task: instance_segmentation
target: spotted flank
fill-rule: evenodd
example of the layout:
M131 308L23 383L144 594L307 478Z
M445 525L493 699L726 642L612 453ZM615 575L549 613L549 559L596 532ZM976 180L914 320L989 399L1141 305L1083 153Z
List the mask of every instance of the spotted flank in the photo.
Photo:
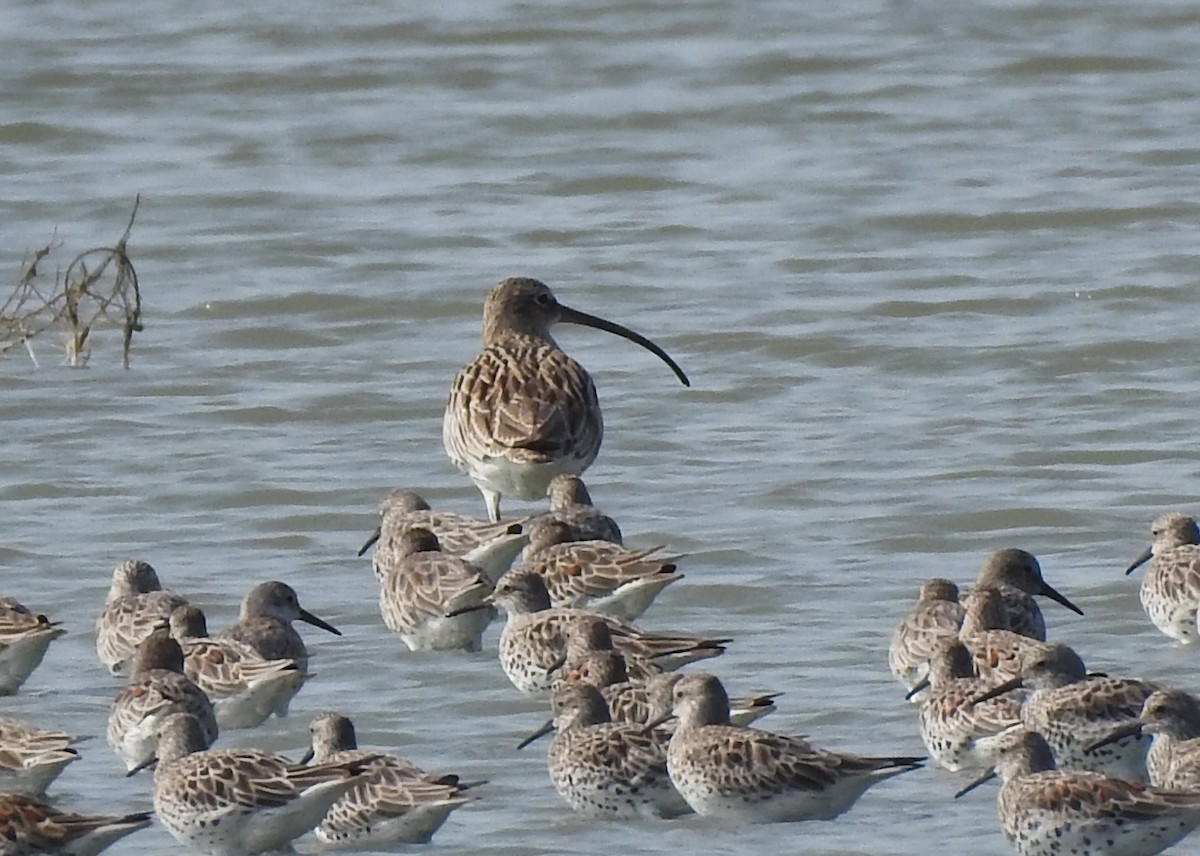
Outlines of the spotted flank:
M994 776L1003 779L997 804L1002 834L1021 856L1148 856L1162 852L1189 834L1200 822L1200 792L1179 792L1154 788L1096 772L1055 768L1053 753L1041 734L1017 728L997 738L994 744L994 768L959 793L960 797Z
M919 712L919 722L922 740L931 757L941 766L950 771L984 769L991 766L992 760L988 745L989 739L1021 723L1021 707L1028 693L1018 688L979 703L976 699L994 688L995 683L975 677L970 651L956 639L940 646L931 658L927 681L929 688L922 696Z
M1169 513L1156 518L1151 527L1152 545L1125 570L1128 575L1149 561L1140 589L1140 600L1145 611L1157 629L1169 637L1183 644L1196 644L1200 639L1197 629L1197 612L1200 607L1200 533L1194 518L1178 513Z
M523 742L522 747L552 729L557 732L548 749L548 769L552 783L562 798L577 812L594 817L625 819L642 817L669 818L689 813L691 809L672 784L667 768L668 734L641 725L611 721L607 704L595 687L578 683L560 685L552 695L553 719Z
M1132 781L1147 781L1145 759L1150 740L1146 735L1132 734L1120 741L1096 745L1115 730L1137 720L1147 698L1160 687L1153 683L1131 678L1089 676L1081 659L1069 646L1054 643L1046 653L1030 654L1022 664L1018 676L977 697L976 704L1013 689L1024 688L1032 691L1021 707L1021 721L1027 730L1039 732L1047 742L1059 767L1093 771Z

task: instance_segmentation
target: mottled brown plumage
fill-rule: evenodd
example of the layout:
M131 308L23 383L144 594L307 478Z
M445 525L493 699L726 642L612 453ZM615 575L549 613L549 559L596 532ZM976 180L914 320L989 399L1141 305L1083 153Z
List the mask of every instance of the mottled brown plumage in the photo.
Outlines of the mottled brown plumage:
M602 443L603 423L595 386L584 368L560 349L550 334L553 323L568 322L605 330L633 341L662 358L686 386L687 376L661 348L627 328L561 305L546 285L530 278L507 278L487 295L483 316L483 350L458 372L451 389L443 421L443 443L454 465L469 475L484 496L490 520L499 521L502 494L532 501L543 496L551 479L560 473L582 474L595 459Z

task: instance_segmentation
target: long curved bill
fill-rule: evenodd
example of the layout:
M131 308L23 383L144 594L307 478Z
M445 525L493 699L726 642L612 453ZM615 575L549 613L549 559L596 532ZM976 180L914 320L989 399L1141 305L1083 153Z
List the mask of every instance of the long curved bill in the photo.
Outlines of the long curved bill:
M684 386L690 387L690 381L678 364L659 346L647 338L619 324L564 306L560 304L558 321L577 324L612 333L635 343L653 353L669 366Z
M522 749L539 739L543 736L553 731L555 728L553 718L545 723L534 732L521 741L517 747L518 750Z
M1046 596L1081 616L1084 615L1083 611L1075 605L1063 595L1048 584L1043 582L1041 589L1039 590L1039 594Z
M330 624L321 619L304 609L300 609L298 617L303 621L340 637L342 633Z
M1129 566L1125 572L1125 575L1128 575L1147 562L1153 557L1153 552L1152 547L1146 549L1143 553L1139 555L1135 561Z

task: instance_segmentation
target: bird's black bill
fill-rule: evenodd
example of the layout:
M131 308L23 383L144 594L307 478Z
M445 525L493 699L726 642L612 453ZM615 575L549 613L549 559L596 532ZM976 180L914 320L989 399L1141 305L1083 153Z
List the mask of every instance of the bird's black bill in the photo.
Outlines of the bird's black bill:
M969 793L981 785L997 777L997 772L993 769L973 781L954 794L955 799L960 798Z
M375 530L374 532L362 546L358 551L357 556L361 557L381 538L381 527Z
M674 360L659 346L647 338L623 326L589 314L560 305L559 320L609 332L638 344L656 355L669 366L684 386L690 387L690 382L687 376Z
M1146 549L1143 553L1139 555L1135 561L1129 566L1125 572L1126 576L1130 574L1142 565L1149 561L1153 557L1152 547Z
M335 635L341 636L343 634L333 626L304 609L300 609L298 618L307 623L327 631Z
M1039 592L1040 595L1046 596L1081 616L1084 615L1083 611L1075 605L1063 595L1049 585L1043 582L1042 587Z
M520 742L517 747L518 750L522 749L554 730L554 720L549 720L538 729Z

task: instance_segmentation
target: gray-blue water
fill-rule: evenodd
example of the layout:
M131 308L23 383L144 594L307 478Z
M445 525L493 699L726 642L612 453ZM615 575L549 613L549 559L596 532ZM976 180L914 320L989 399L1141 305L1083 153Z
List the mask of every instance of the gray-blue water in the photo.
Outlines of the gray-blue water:
M124 779L101 734L117 686L95 659L92 628L115 564L141 556L223 627L252 582L283 578L345 637L307 632L316 672L286 718L228 740L298 752L312 713L334 707L355 718L364 744L398 750L432 770L491 780L436 836L432 852L557 853L777 852L922 854L940 838L947 852L1004 855L991 787L953 801L961 779L932 769L881 784L838 822L734 830L709 822L621 825L576 819L549 786L542 747L513 748L545 715L510 687L494 661L494 628L483 655L411 655L380 623L369 564L354 557L382 492L398 484L422 488L438 506L482 514L482 502L441 452L440 415L453 373L476 351L483 294L501 277L526 274L548 281L565 303L626 323L662 343L694 379L686 391L647 353L605 334L565 328L558 341L595 373L608 435L587 483L633 545L670 544L688 576L647 613L644 624L736 636L728 654L710 665L735 691L783 690L779 712L760 724L850 751L919 753L915 716L886 671L886 640L928 575L968 581L994 548L1026 547L1087 617L1047 606L1052 635L1076 646L1095 669L1157 677L1196 690L1194 653L1174 649L1146 621L1124 568L1145 545L1151 518L1165 509L1196 511L1196 330L1200 165L1200 12L1193 3L1032 2L673 3L209 4L14 0L0 25L0 286L15 285L25 255L56 238L60 261L119 237L136 193L143 198L129 247L144 290L145 324L122 371L116 331L96 331L87 369L66 368L53 332L0 358L0 551L7 593L70 627L23 690L0 710L95 738L51 792L73 810L128 811L149 806L150 778ZM114 854L178 849L159 826L115 846Z

